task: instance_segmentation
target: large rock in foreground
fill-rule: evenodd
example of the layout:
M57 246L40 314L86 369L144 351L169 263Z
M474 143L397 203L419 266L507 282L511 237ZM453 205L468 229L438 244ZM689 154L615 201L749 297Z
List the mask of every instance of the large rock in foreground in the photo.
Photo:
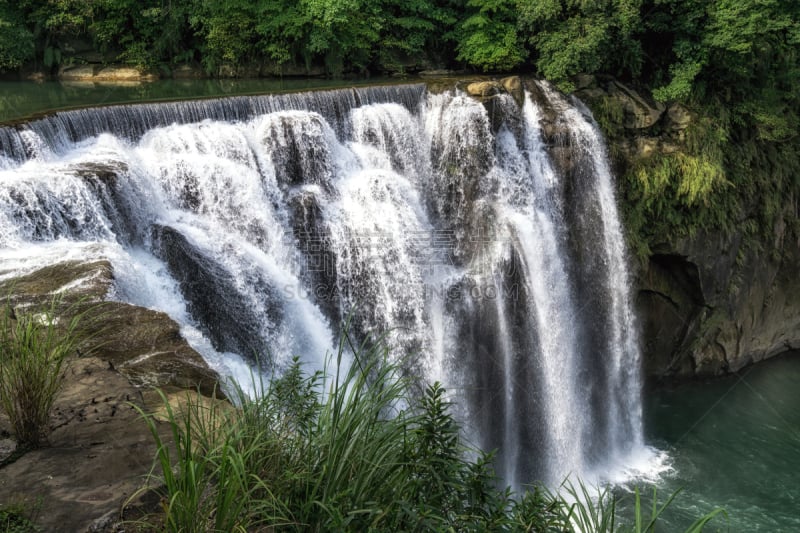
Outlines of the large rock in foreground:
M18 502L29 508L42 505L34 520L43 531L86 532L97 519L107 514L119 511L123 503L142 486L155 457L155 445L144 421L133 406L145 407L142 389L135 387L121 374L111 369L107 363L93 356L72 360L67 368L63 387L54 404L49 435L50 446L29 452L0 470L0 502ZM162 427L160 433L168 439L168 427ZM0 428L4 425L0 415Z
M115 532L129 530L116 525L122 520L135 518L126 502L142 487L152 467L156 449L153 438L138 410L153 413L157 420L163 419L164 406L161 397L145 385L159 386L175 413L189 398L204 405L221 400L200 396L213 394L218 377L180 335L178 325L163 313L118 302L104 302L113 281L112 267L107 261L73 262L48 266L0 283L0 291L15 314L51 305L55 296L61 295L55 306L60 319L75 313L86 313L81 323L95 336L91 341L98 345L92 356L82 355L68 359L62 388L54 402L48 439L51 446L28 452L0 468L0 503L13 502L33 507L43 502L34 522L45 531L74 531ZM158 501L148 497L135 499L143 512L158 512ZM172 435L169 425L156 422L156 429L164 442L170 443ZM0 438L10 429L7 419L0 412ZM8 438L0 441L0 455L7 448Z
M60 294L59 308L69 314L84 312L83 326L93 335L92 343L100 346L94 354L109 363L134 384L160 387L173 386L184 388L198 388L202 394L211 395L217 385L218 376L180 334L179 326L164 313L119 302L104 301L113 283L113 272L109 261L65 262L45 267L28 274L0 282L0 294L7 295L9 304L18 311L28 308L40 309L49 305Z

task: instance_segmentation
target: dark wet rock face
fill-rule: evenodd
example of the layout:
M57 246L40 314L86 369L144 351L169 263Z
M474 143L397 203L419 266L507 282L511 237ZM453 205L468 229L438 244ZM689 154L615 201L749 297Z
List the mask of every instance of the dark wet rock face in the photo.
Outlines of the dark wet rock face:
M636 281L637 307L646 374L652 380L681 379L719 375L737 371L750 364L800 347L800 242L781 220L773 230L774 241L753 246L742 230L735 229L725 236L722 232L704 232L672 242L661 242L641 266ZM608 141L618 169L629 168L638 161L682 151L687 131L697 116L680 104L661 105L617 81L593 76L578 76L575 81L577 96L600 114L616 114L617 133ZM565 171L574 171L577 163L560 135L557 116L550 116L544 109L543 128L557 166ZM797 209L787 198L784 219L790 220ZM534 100L543 98L534 84L527 84Z
M332 156L325 138L325 126L322 116L314 114L286 112L270 116L260 133L261 141L268 148L278 183L284 191L291 187L304 184L312 184L319 185L327 190L331 189L330 183L333 173Z
M678 242L650 258L639 278L638 308L642 329L647 374L654 379L712 376L737 371L748 365L782 353L800 348L800 269L800 244L794 239L783 239L776 254L769 255L743 250L745 260L737 262L737 256L744 245L741 236L735 234L730 237L704 235Z
M331 238L327 229L317 195L310 191L294 190L288 201L291 211L291 223L292 233L298 244L297 248L304 256L306 267L303 274L306 278L307 286L311 287L311 296L332 324L339 324L342 320L340 305L340 296L337 289L336 254Z
M193 316L197 319L217 350L239 353L246 356L265 352L259 344L261 336L261 322L248 304L230 273L208 256L204 254L182 234L167 226L154 226L152 235L154 253L165 262L174 278L178 281L182 293ZM263 294L266 302L274 301L268 296L273 290L266 281L256 276L251 282L260 286L259 293ZM281 309L276 305L270 308L271 323L280 323Z

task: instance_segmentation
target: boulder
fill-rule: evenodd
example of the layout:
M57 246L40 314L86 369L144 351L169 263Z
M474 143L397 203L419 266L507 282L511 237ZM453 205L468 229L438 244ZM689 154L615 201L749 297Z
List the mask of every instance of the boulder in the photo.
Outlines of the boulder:
M102 182L111 185L115 184L120 174L124 174L128 169L127 163L123 161L106 161L88 162L89 161L76 164L70 165L69 170L77 175L87 179L96 178Z
M99 318L92 327L101 346L97 356L107 361L133 384L146 387L161 387L172 386L188 389L199 389L204 396L213 394L218 382L219 377L181 335L179 326L164 313L118 302L106 302L98 307Z
M625 155L626 160L635 161L648 158L660 153L668 153L664 148L664 143L662 139L658 137L644 136L637 136L618 141L616 145Z
M152 80L158 78L154 74L142 71L136 68L123 66L112 66L101 69L96 75L94 79L97 81L110 81L127 82Z
M113 282L112 267L107 260L89 262L69 261L46 266L29 273L0 282L0 294L8 298L9 304L14 308L45 304L51 301L54 295L62 295L62 301L68 305L81 300L92 303L100 302L107 294Z
M674 131L681 131L686 129L691 123L693 119L691 112L682 105L678 103L671 104L667 110L667 118L666 125L667 129Z
M618 102L622 108L624 113L624 118L623 127L630 129L642 129L651 127L659 121L665 110L664 104L652 100L641 96L635 91L618 82L611 81L608 85L608 97Z
M598 101L602 101L603 99L608 98L607 92L602 89L598 87L591 87L585 88L577 89L574 94L580 99L584 102L590 105L594 102Z
M465 89L466 93L471 96L478 97L487 97L497 95L505 92L503 85L499 82L495 81L481 81L479 82L473 82L468 84Z
M574 77L572 81L575 87L575 91L584 90L589 90L597 88L597 80L595 76L590 74L579 74Z
M175 415L180 417L187 412L187 408L194 406L201 406L206 413L216 410L221 413L232 413L235 408L231 403L216 396L206 396L198 395L194 391L166 386L158 391L151 389L141 391L146 412L151 413L156 420L164 422L169 422L169 410Z
M500 81L506 92L511 95L520 107L524 104L524 92L522 82L519 76L511 76L502 79Z
M142 71L136 68L125 66L110 66L102 68L89 64L85 65L71 66L63 67L59 72L58 79L62 81L79 82L133 83L144 81L151 81L159 77L152 73Z
M70 66L64 67L59 71L58 78L63 81L90 81L94 78L95 72L94 66L90 65L78 65L76 66Z
M119 302L105 301L113 284L113 271L109 261L101 260L92 262L69 261L47 266L30 273L0 282L0 294L8 295L8 303L17 313L28 307L42 308L50 305L57 296L57 312L69 315L84 313L82 325L92 337L91 344L96 346L95 355L107 362L137 386L174 386L188 388L199 388L203 394L212 394L219 378L198 353L181 337L179 325L164 313Z

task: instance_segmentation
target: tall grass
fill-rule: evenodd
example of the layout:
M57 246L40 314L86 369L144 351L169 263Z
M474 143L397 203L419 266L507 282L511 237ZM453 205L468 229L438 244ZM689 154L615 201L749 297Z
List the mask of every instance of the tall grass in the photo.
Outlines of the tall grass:
M244 440L235 426L235 420L231 419L218 402L202 403L190 398L182 411L175 412L165 397L161 392L170 424L172 443L163 440L153 419L145 417L157 445L157 461L162 473L160 480L164 485L165 496L162 502L165 530L189 532L212 531L244 531L242 523L246 506L249 500L248 472L246 465L248 454L257 450L241 446Z
M39 533L43 530L35 524L34 520L41 507L41 500L32 504L29 502L24 502L4 503L0 504L0 533Z
M72 307L66 312L59 310L61 303L59 298L53 298L49 306L43 309L22 311L13 308L8 299L0 314L0 407L9 417L12 429L19 446L25 449L39 447L47 439L47 427L52 406L63 381L63 369L66 357L75 352L85 339L84 332L78 327L87 312L78 312Z
M558 522L567 526L573 533L655 533L660 517L679 494L680 490L673 493L659 506L657 490L653 489L651 505L647 508L643 503L639 488L634 488L632 524L617 524L617 496L607 487L590 488L579 480L576 485L566 480L558 491L546 491L547 499L555 503L553 510L558 516ZM684 533L701 533L706 525L719 515L727 516L723 509L717 509L697 519L686 529Z
M558 517L558 521L563 524L568 524L575 533L614 533L616 529L616 498L607 488L597 487L592 490L579 480L577 488L571 481L567 480L563 483L558 491L546 491L548 499L557 503L553 508Z
M171 408L164 396L171 440L163 438L155 418L144 414L158 446L155 486L161 485L162 515L151 523L169 532L246 531L528 531L532 532L615 531L615 497L604 489L598 498L582 485L569 496L535 487L517 497L501 485L491 468L491 456L465 446L441 385L432 384L419 396L397 365L389 363L386 348L380 344L357 347L352 364L344 364L344 342L326 372L305 375L297 359L287 371L264 384L256 377L256 395L249 397L241 391L233 395L235 406L191 397L181 410Z

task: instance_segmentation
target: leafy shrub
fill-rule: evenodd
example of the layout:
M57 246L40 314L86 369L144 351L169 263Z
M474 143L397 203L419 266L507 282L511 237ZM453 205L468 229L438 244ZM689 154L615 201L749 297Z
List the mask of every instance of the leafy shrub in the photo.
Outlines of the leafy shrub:
M304 374L298 360L282 375L267 383L255 382L257 394L250 398L240 390L233 396L235 406L190 395L184 410L172 410L164 396L173 443L163 439L153 416L144 415L158 446L156 486L160 485L164 517L151 517L170 532L281 530L294 531L528 531L533 532L614 531L616 497L607 489L599 489L597 497L581 484L580 491L567 483L559 493L536 487L514 497L509 488L502 488L491 467L491 456L465 446L441 385L432 384L418 397L398 366L387 361L386 347L363 345L355 350L353 363L347 366L342 345L330 373Z
M23 503L14 503L16 504L0 505L0 532L5 533L38 533L43 530L33 522L33 516L38 510L39 505L34 506L30 506Z

